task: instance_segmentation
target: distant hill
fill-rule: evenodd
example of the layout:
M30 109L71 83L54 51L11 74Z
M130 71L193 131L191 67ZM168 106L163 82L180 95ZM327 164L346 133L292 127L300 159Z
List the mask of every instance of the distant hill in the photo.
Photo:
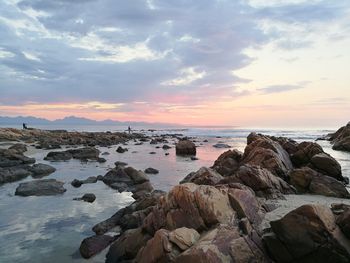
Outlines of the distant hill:
M22 125L22 123L26 123L30 126L37 125L97 125L101 126L101 125L105 126L109 125L122 126L138 126L161 127L178 127L178 125L169 123L159 123L137 122L124 122L111 120L107 119L107 120L98 121L86 118L71 116L66 117L62 119L53 120L53 121L42 118L39 118L31 116L20 116L14 117L0 116L0 126L11 125Z

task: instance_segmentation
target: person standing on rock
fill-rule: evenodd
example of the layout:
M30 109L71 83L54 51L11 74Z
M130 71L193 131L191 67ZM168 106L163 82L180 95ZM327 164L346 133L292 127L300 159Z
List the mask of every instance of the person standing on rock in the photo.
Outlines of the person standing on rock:
M28 129L27 126L27 124L25 123L23 123L23 129Z
M131 134L131 128L132 127L128 126L128 133Z

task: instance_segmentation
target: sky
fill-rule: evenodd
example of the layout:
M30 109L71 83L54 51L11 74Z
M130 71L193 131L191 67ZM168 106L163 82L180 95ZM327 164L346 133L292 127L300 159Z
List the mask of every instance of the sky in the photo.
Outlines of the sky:
M346 124L350 119L350 0L155 0L54 0L0 0L0 116L34 116L55 119L73 115L98 120L108 119L126 121L164 122L191 125L215 125L257 127L336 127Z

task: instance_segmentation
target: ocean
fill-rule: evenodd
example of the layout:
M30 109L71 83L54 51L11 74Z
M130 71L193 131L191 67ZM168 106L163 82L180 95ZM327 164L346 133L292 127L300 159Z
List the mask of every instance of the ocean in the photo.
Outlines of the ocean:
M152 131L146 127L136 127L133 131L148 134L181 134L185 136L196 137L198 147L197 156L199 160L193 162L190 158L175 156L174 140L168 143L171 147L169 156L165 156L163 149L147 143L140 146L130 142L128 146L129 152L120 154L115 151L117 147L99 147L101 152L107 152L111 154L104 156L108 162L101 164L90 162L85 163L75 160L51 163L43 160L48 151L31 148L25 155L36 158L37 162L47 163L55 167L58 171L45 178L53 178L65 182L66 191L62 196L30 197L20 197L14 195L15 190L20 182L33 180L29 177L19 182L0 185L0 262L51 262L104 262L105 251L91 259L87 260L81 258L78 251L81 242L84 238L93 235L92 226L101 221L108 218L121 208L129 204L133 201L130 193L118 193L100 181L94 184L86 184L78 188L73 188L69 183L74 179L85 179L90 176L104 175L109 169L114 167L114 162L119 161L125 162L137 169L143 170L150 167L160 170L159 174L149 176L154 188L168 191L190 172L198 170L202 166L210 167L220 154L228 149L216 149L212 145L220 142L228 144L234 148L243 151L246 145L246 137L251 131L277 136L284 136L299 141L314 141L318 138L332 131L327 129L310 130L306 129L293 130L263 129L250 129L223 127L214 127L186 128L178 129L162 127ZM332 150L330 143L326 141L318 141L325 151L333 156L341 163L344 176L350 177L350 153ZM103 127L91 126L52 126L40 127L35 128L52 129L61 129L83 131L123 131L128 127L121 127L107 126ZM97 198L93 204L71 200L76 197L80 197L85 193L94 193ZM8 147L9 143L2 143L0 147ZM157 154L148 154L153 150Z

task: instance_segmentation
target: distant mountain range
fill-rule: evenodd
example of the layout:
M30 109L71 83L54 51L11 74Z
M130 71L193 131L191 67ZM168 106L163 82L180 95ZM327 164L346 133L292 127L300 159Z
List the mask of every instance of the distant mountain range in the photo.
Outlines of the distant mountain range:
M43 125L94 125L105 126L109 125L122 126L132 126L167 127L180 127L176 124L164 123L159 123L137 122L126 122L110 120L110 119L99 121L94 120L86 118L72 116L66 117L62 119L53 120L53 121L42 118L39 118L31 116L24 116L12 117L0 116L0 126L12 125L16 125L20 126L25 122L28 126Z

